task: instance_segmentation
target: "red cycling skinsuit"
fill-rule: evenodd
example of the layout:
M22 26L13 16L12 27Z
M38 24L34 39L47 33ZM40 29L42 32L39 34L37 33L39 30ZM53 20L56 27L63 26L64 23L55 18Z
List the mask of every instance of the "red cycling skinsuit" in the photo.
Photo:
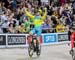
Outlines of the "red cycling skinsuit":
M75 32L73 32L71 36L71 48L74 48L75 46L74 47L75 43L74 45L75 37Z

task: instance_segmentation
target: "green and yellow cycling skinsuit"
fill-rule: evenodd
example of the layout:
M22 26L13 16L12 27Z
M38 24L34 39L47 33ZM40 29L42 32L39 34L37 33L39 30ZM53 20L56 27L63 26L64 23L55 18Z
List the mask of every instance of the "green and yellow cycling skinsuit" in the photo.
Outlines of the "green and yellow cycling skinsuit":
M47 14L47 10L45 8L45 12L43 16L34 16L26 10L25 9L25 14L30 17L33 21L34 25L34 27L30 32L34 34L37 34L37 36L40 36L42 32L42 25L44 21L46 18Z

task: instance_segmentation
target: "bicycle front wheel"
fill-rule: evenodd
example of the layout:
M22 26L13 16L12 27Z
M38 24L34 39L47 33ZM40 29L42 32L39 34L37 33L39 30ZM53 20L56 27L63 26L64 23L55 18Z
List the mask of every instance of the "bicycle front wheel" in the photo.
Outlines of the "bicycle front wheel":
M32 44L29 44L28 49L29 56L32 57L33 55L34 49Z

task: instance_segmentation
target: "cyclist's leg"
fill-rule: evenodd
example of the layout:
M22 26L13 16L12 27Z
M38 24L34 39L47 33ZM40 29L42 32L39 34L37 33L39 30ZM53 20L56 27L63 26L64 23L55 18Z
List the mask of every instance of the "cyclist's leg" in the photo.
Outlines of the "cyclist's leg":
M29 34L31 37L31 43L32 41L32 37L35 32L35 28L33 28L29 33Z
M40 44L40 38L42 31L43 30L39 27L38 29L37 27L37 39L39 43L40 46L41 42Z
M37 53L40 54L40 47L41 43L40 42L40 38L42 31L42 30L39 26L37 29L36 27L37 34L38 46L37 44L38 49L37 47Z

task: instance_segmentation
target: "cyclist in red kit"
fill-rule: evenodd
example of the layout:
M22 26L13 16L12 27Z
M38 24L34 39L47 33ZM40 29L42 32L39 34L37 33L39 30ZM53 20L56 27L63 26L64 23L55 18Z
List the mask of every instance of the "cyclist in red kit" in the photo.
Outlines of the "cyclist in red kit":
M70 53L72 56L73 60L75 60L75 30L73 29L71 29L71 34L72 32L71 37L71 48Z
M75 32L73 32L71 36L71 48L73 49L75 47L74 44L75 46L74 40L75 42Z
M72 34L71 35L71 47L70 54L73 54L75 49L74 50L75 46L75 31L72 29L70 30Z

